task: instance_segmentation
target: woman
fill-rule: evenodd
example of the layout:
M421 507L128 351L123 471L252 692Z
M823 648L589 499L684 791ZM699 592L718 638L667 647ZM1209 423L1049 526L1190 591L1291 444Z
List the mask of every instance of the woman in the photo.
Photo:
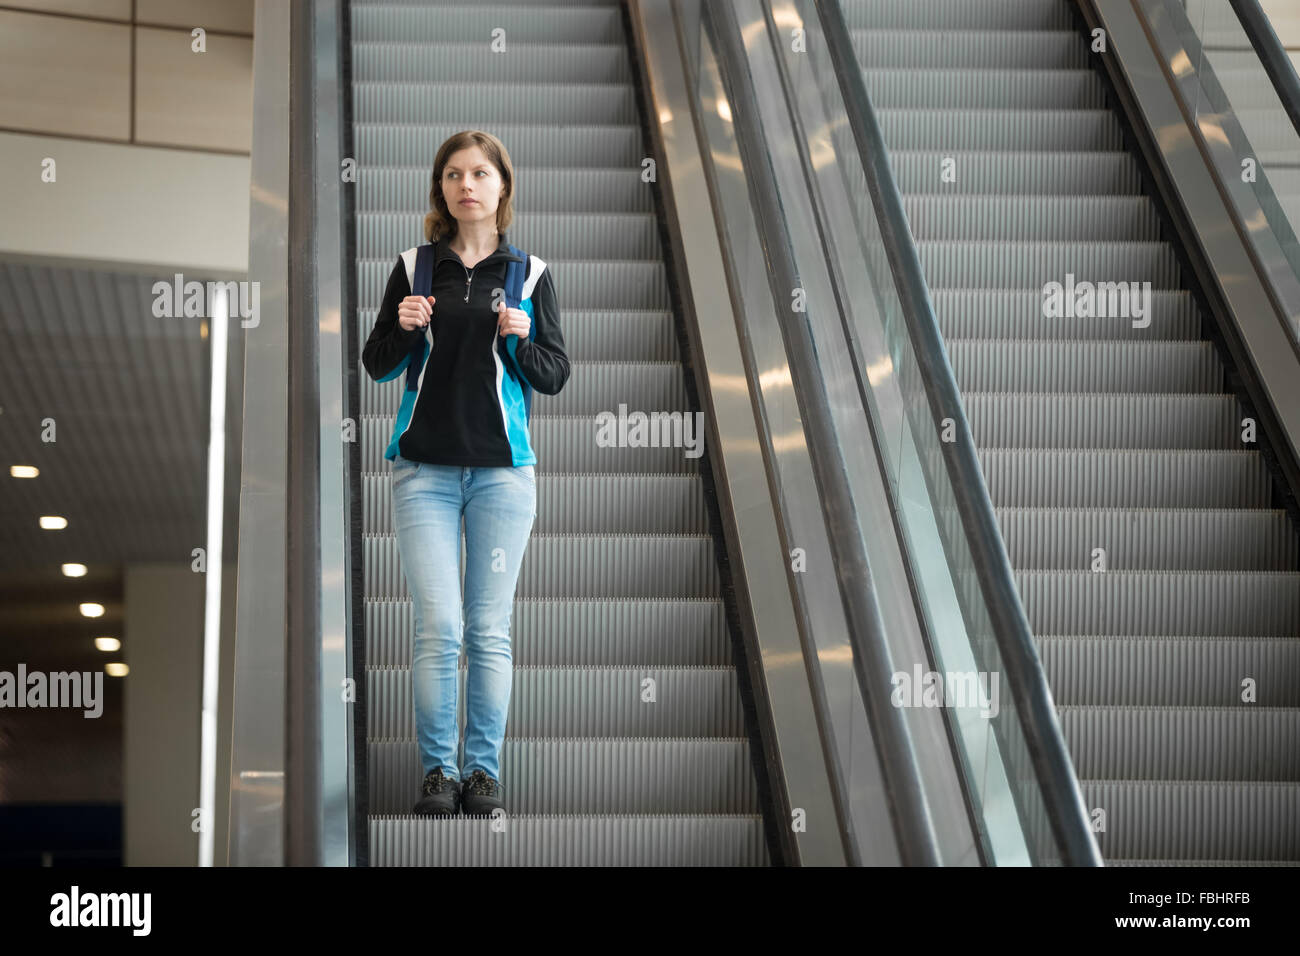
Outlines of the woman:
M531 390L556 395L570 376L551 272L538 256L513 254L504 232L512 221L515 175L506 147L493 135L472 129L452 135L436 152L424 232L431 245L403 252L392 270L376 323L362 354L367 373L380 382L401 376L408 385L385 456L393 462L392 494L400 559L413 599L415 631L412 675L417 736L425 776L416 814L487 814L504 807L499 764L511 692L512 664L510 625L517 577L536 514L535 458L527 429ZM468 661L464 763L458 763L457 692L462 625ZM504 300L507 269L514 262L526 271L517 309ZM462 517L467 545L463 609L459 586ZM425 282L430 286L427 298L411 291Z

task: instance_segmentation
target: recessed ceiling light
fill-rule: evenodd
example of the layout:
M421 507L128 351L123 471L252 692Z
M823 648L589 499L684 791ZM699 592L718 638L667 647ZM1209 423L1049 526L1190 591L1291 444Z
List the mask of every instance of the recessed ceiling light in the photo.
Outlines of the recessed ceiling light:
M34 466L26 465L11 465L10 470L11 476L17 478L33 478L37 477L39 473L39 469Z
M120 649L121 643L119 639L107 636L103 636L95 638L94 642L97 649L106 652L112 652Z
M90 617L97 617L101 616L106 612L102 604L86 602L80 604L80 610L83 616Z
M62 572L65 576L74 577L78 577L85 576L87 572L87 568L84 564L72 563L64 563L61 567Z
M67 524L67 519L60 516L41 516L39 520L41 529L52 530L60 530L66 528Z
M109 676L118 677L123 677L127 675L129 669L127 664L120 662L112 662L105 665L104 670Z

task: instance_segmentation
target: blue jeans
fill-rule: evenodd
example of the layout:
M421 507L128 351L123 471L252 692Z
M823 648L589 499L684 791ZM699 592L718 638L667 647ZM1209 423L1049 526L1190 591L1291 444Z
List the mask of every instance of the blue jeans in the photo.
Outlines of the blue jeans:
M412 676L417 738L424 774L441 765L445 777L462 780L478 768L500 782L499 762L510 701L513 671L510 629L517 578L536 514L535 466L499 467L467 467L414 462L398 456L393 465L392 491L399 556L412 597L415 628ZM466 725L463 766L458 763L458 662L462 644L462 622L468 665L466 684ZM460 587L461 517L464 521L466 557L463 615Z

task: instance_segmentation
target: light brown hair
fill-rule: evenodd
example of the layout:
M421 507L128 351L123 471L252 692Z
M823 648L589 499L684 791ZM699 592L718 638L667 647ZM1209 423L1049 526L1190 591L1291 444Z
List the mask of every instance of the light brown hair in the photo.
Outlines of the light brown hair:
M498 232L505 233L513 218L514 178L513 166L505 146L498 138L482 130L466 130L451 135L440 147L436 155L432 174L429 198L430 210L424 218L424 235L430 243L444 236L454 237L459 223L450 213L442 191L441 180L444 169L451 155L463 149L479 146L487 157L497 168L504 187L504 194L499 201L496 215Z

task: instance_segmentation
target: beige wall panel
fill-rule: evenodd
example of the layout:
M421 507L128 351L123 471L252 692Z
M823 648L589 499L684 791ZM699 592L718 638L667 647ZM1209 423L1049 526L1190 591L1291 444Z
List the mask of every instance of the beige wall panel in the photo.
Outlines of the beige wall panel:
M208 30L222 30L240 33L253 34L254 0L137 0L137 22L170 25L187 28L202 27Z
M249 151L251 146L252 114L252 40L248 38L207 35L205 53L192 52L189 32L137 27L136 139L140 142L178 145L210 149Z
M130 30L129 26L0 10L0 127L101 138L128 139L130 130Z
M4 6L22 8L38 11L88 16L103 19L113 19L127 21L131 19L131 0L4 0Z

